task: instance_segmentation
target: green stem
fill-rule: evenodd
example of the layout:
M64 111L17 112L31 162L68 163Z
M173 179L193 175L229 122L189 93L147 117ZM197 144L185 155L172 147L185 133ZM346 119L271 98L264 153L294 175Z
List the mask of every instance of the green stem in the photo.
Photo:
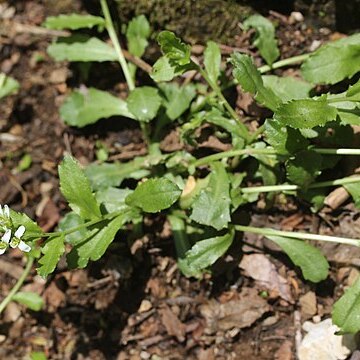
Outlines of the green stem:
M245 149L233 150L226 151L214 154L201 158L190 164L196 167L200 166L205 165L213 161L220 160L226 158L234 157L236 156L257 154L266 155L287 155L279 153L274 149L269 147L264 149L255 149L249 148ZM335 149L325 148L311 148L311 150L317 153L324 155L360 155L360 149L342 148Z
M71 228L65 231L61 231L49 233L44 233L43 232L42 237L52 237L62 235L66 236L67 235L80 230L96 224L101 222L105 220L110 220L123 213L125 211L116 211L118 212L114 212L104 215L102 218L89 221L77 226Z
M352 99L351 97L339 97L337 98L328 98L327 101L329 103L348 102L356 102L360 101L356 99Z
M31 270L34 260L34 258L33 257L29 257L25 268L22 274L18 280L15 285L11 290L8 295L4 298L0 304L0 314L1 314L12 299L14 296L19 290L23 284L26 278Z
M240 132L241 132L241 137L247 142L249 142L250 138L249 130L247 128L242 122L235 110L232 107L224 96L219 86L211 80L205 70L200 67L202 66L198 66L198 70L204 79L205 79L212 89L216 94L229 113L238 123Z
M247 187L240 189L244 193L250 193L269 192L288 191L299 190L303 187L296 185L284 184L282 185L265 186ZM312 189L332 186L336 186L348 184L358 182L360 182L360 176L350 176L352 177L347 177L339 179L320 182L308 185L308 189Z
M272 66L266 65L259 67L258 70L261 74L265 73L274 69L276 69L287 66L303 62L309 58L311 54L303 54L301 55L300 55L281 60L278 61L272 64Z
M102 11L103 12L106 24L106 28L115 50L118 57L118 60L120 64L130 91L134 90L135 86L129 70L128 65L123 54L113 23L109 10L108 5L106 0L100 0Z
M360 239L354 239L324 235L312 234L297 232L282 231L269 228L260 228L249 226L235 225L235 229L238 231L255 233L266 236L279 236L296 239L305 240L310 240L321 241L332 242L350 245L356 246L360 246Z

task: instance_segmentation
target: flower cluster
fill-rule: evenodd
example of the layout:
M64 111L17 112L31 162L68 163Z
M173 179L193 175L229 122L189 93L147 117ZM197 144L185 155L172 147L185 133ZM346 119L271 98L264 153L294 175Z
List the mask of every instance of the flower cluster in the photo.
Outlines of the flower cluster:
M12 224L9 207L5 204L3 208L0 204L0 227L3 233L2 237L0 239L0 255L4 253L8 247L14 248L18 247L21 251L28 252L31 250L31 247L23 241L21 239L26 230L25 226L22 225L21 224L12 236Z

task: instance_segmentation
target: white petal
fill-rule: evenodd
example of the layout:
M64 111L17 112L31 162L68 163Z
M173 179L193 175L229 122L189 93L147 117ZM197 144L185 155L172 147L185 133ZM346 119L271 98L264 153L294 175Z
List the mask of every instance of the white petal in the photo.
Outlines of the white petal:
M11 231L9 228L2 237L1 240L2 241L8 244L10 240L11 236Z
M22 241L21 240L18 246L19 249L24 252L29 252L31 249L31 247L24 242Z
M16 231L14 235L16 237L19 239L21 238L24 233L26 229L25 226L21 225Z
M8 205L4 205L4 215L8 218L10 218L10 211Z
M0 255L4 254L6 250L6 248L1 249L0 247Z

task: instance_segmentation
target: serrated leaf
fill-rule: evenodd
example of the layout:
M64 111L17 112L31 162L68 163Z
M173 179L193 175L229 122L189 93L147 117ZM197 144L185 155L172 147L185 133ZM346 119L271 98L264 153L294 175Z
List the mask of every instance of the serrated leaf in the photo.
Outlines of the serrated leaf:
M43 25L45 27L49 29L53 29L57 30L68 29L75 30L83 28L91 28L95 26L105 26L105 22L104 18L90 15L71 14L69 15L63 15L47 17Z
M94 88L89 88L85 94L79 91L75 91L68 96L63 104L60 108L60 114L65 123L70 126L83 127L96 122L102 118L107 118L113 116L122 116L134 119L134 116L128 109L127 103L123 100L112 95L107 92L98 90Z
M172 205L177 201L181 194L181 190L176 184L169 180L165 178L154 178L139 184L138 185L132 194L128 195L125 201L127 205L141 208L145 212L155 213L167 208L168 208Z
M193 85L180 86L175 83L166 83L158 85L164 96L164 104L166 108L166 113L168 117L172 120L176 120L189 108L192 101L196 95L196 91Z
M84 219L94 219L102 217L99 206L92 192L89 180L75 159L70 156L66 156L59 166L60 190L68 202L71 209Z
M274 61L278 58L280 54L275 36L275 28L271 21L260 15L252 15L244 21L243 25L245 29L254 28L256 31L256 35L253 43L259 50L260 54L271 67Z
M96 193L96 197L97 201L103 205L108 213L128 209L128 205L125 204L125 199L128 195L132 193L133 191L129 189L122 189L111 187L101 190Z
M43 308L44 304L44 302L43 298L36 293L32 292L24 292L20 291L15 294L11 299L25 306L34 311L39 311Z
M129 162L125 163L113 163L91 164L84 170L91 183L92 188L95 190L103 189L107 188L111 186L119 186L123 180L128 178L139 179L149 175L149 171L145 169L141 169L141 167L147 159L144 157L136 157L135 159Z
M187 44L183 43L179 38L175 36L175 34L169 31L163 31L158 34L157 39L163 53L170 60L170 64L175 66L179 65L181 66L186 65L190 63L191 47Z
M328 275L329 265L326 259L320 250L309 244L303 241L284 237L274 236L265 236L273 241L287 254L294 264L300 267L303 275L305 279L316 283L326 279Z
M30 241L37 240L42 237L43 232L41 228L31 219L24 213L17 212L12 210L10 210L10 215L14 228L17 228L22 225L25 226L26 230L23 236L22 235L22 240L26 241Z
M18 82L14 78L6 76L5 74L1 73L0 74L0 99L6 96L16 93L20 86Z
M149 86L145 86L143 87L138 87L132 91L127 99L127 106L129 111L134 115L137 120L144 122L148 122L155 118L160 107L161 103L161 98L159 94L157 89Z
M285 77L281 77L273 75L263 75L262 78L265 87L269 88L274 92L276 96L282 100L282 102L286 102L295 99L301 99L309 97L309 93L313 86L309 83L299 79L289 76Z
M129 22L128 27L126 33L128 44L128 49L130 53L138 57L140 57L143 55L148 44L147 40L150 35L150 26L148 21L144 15L141 15L134 18Z
M357 34L329 43L321 47L312 54L301 66L302 75L307 81L318 84L334 84L344 79L351 77L356 73L360 71L360 34Z
M320 173L322 168L322 156L319 154L311 150L305 150L300 152L296 153L294 158L289 160L286 164L287 177L291 182L304 188L307 188L315 179Z
M269 119L265 121L265 132L266 140L278 153L283 154L293 154L298 151L304 149L309 145L309 141L302 135L298 129L294 129L290 127L282 125L275 119Z
M311 128L318 126L324 126L328 122L335 120L337 115L337 111L335 107L329 106L324 98L320 98L318 99L307 99L293 100L284 104L281 104L276 111L274 116L281 124L291 126L291 127L300 129Z
M52 237L53 238L48 239L42 247L41 251L43 255L38 262L41 265L37 269L38 273L41 277L45 278L54 271L60 258L65 251L64 241L64 237L61 233L61 235Z
M332 313L332 317L333 323L339 327L342 333L357 333L360 329L360 320L359 322L360 314L360 277L358 277L355 283L351 287L347 289L342 297L334 304Z
M110 244L114 239L117 232L126 222L130 221L132 217L130 212L125 212L111 220L105 220L97 224L97 231L89 237L83 239L75 245L67 256L67 262L70 268L84 268L90 260L95 261L101 258Z
M219 236L199 241L186 253L185 259L189 267L194 273L207 268L216 262L220 257L224 255L232 243L234 238L235 231L230 229L230 232L222 236Z
M228 176L225 168L223 164L218 162L212 164L212 169L207 187L201 191L199 196L194 202L192 206L192 213L190 217L192 220L201 224L214 227L215 229L219 230L227 226L230 221L230 207L231 203L230 192L230 185Z
M207 44L206 48L204 52L204 63L205 69L209 77L212 82L216 83L218 78L220 74L221 56L220 48L219 47L216 43L212 41L208 41Z
M256 100L267 107L274 112L281 102L281 100L276 96L272 90L265 87L260 73L256 68L250 56L238 53L234 53L231 57L231 62L234 67L233 71L233 75L236 80L240 84L244 91L249 92L255 96Z
M117 57L116 53L113 47L95 37L93 37L88 39L84 42L75 42L71 43L61 42L51 44L47 49L48 54L56 60L59 61L63 61L65 60L75 62L88 62L93 61L97 62L112 61L116 61Z

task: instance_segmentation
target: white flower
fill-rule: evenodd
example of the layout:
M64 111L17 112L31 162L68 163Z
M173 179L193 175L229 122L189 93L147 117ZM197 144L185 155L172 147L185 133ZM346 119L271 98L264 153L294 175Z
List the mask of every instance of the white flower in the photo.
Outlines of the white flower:
M6 230L5 234L1 237L0 242L0 255L3 254L6 250L8 246L11 236L11 230Z
M4 207L3 208L0 204L0 227L2 227L2 230L5 231L10 228L12 224L10 216L10 211L8 205L4 205Z
M21 251L25 252L29 252L31 249L31 247L21 240L21 238L25 232L26 230L25 226L21 225L16 231L14 234L14 235L10 242L10 247L14 248L18 247Z

